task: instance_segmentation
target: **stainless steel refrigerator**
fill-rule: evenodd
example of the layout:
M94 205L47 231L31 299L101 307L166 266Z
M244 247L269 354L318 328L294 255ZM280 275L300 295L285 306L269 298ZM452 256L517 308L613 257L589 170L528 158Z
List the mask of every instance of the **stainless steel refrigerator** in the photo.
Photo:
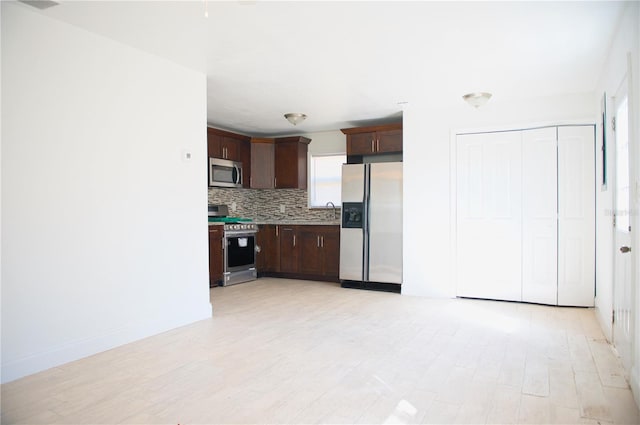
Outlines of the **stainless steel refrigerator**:
M387 162L364 164L345 164L342 168L342 217L340 241L340 269L339 276L343 287L385 290L399 292L402 281L402 162Z

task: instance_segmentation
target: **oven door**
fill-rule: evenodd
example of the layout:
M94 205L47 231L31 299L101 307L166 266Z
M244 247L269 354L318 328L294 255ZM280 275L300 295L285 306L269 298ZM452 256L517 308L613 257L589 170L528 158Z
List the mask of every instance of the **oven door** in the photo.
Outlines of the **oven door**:
M232 271L243 270L251 267L255 267L255 233L246 233L242 234L226 234L226 271Z
M235 233L225 232L225 239L224 262L224 272L223 285L225 286L257 279L257 272L255 266L255 233Z

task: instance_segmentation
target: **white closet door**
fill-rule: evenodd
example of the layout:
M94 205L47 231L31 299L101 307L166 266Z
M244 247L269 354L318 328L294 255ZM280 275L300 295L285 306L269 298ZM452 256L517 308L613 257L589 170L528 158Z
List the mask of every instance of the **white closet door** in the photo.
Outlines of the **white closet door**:
M523 166L522 197L523 206L522 215L522 265L523 269L522 282L522 301L557 305L557 143L556 127L522 131L522 162Z
M457 296L521 301L521 285L521 131L512 132L490 133L457 136Z
M567 127L558 127L558 192L559 206L558 229L559 234L558 245L558 304L572 306L593 306L595 285L595 177L594 126L569 126Z

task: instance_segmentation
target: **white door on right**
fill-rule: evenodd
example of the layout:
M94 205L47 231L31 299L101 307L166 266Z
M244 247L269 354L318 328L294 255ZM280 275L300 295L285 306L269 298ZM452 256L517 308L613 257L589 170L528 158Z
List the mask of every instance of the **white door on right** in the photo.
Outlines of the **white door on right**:
M631 163L629 153L629 123L627 85L625 80L615 96L615 167L614 200L615 204L614 247L614 308L613 342L627 371L631 369L632 363L631 359L633 319L633 305L631 251L632 230L630 224L630 167Z
M595 150L595 129L592 124L582 126L558 126L558 305L593 307L595 298Z

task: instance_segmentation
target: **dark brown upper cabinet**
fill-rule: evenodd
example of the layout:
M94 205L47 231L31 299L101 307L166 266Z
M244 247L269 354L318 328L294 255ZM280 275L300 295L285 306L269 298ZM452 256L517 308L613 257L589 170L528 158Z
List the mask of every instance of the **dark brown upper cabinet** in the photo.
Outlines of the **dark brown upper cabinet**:
M271 189L275 187L275 141L271 138L251 138L251 181L250 187L257 189Z
M347 136L347 156L361 156L382 154L389 153L401 153L403 149L403 140L402 123L384 125L343 129L340 130Z
M274 139L274 155L275 159L274 182L275 188L288 188L307 189L307 159L308 145L312 140L301 136L287 137Z

